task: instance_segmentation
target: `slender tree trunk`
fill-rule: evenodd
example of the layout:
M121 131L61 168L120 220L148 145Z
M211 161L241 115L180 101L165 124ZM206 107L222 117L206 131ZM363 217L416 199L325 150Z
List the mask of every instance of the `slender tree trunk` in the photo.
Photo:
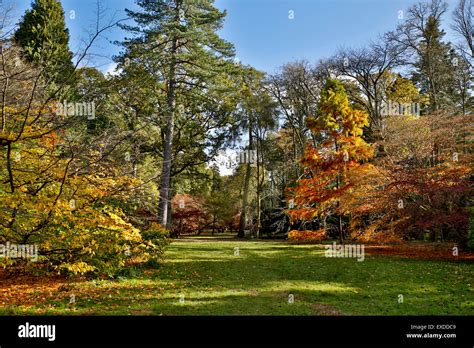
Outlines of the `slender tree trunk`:
M168 200L167 217L167 222L168 228L172 228L173 224L173 213L172 200L170 199ZM172 178L169 185L171 188L172 184ZM171 195L171 190L170 188L170 194L168 195Z
M172 151L174 131L175 94L176 80L175 82L176 66L176 52L178 43L176 38L172 46L172 60L170 70L170 79L168 84L167 99L167 119L165 135L165 139L163 161L163 168L160 181L159 221L162 226L166 228L170 227L168 216L168 203L170 199L170 188L172 160Z
M339 239L341 244L343 244L344 240L344 234L343 229L342 216L340 212L339 213L338 221ZM341 176L340 173L337 175L336 186L338 191L339 189L342 184ZM336 139L335 142L335 146L336 152L339 151L339 145ZM340 201L337 202L337 206L339 209L340 205Z
M164 154L163 159L163 170L161 175L160 184L159 218L160 224L164 227L168 228L168 202L170 198L170 190L171 168L172 144L173 139L174 123L174 116L170 114L167 124L165 138Z
M3 92L3 98L1 114L1 129L2 133L5 132L6 122L5 111L6 105L5 100L6 102L6 93L8 89L9 81L9 80L8 76L5 80L5 82Z
M261 152L259 148L260 143L259 140L259 135L257 132L257 144L256 148L257 154L256 159L257 157L257 164L256 162L257 168L257 212L256 231L256 235L258 239L260 236L260 230L261 208L261 192L260 171L260 160Z
M242 239L245 235L246 220L247 214L248 196L249 192L249 188L251 173L251 168L249 163L247 163L246 166L246 171L244 183L244 187L242 201L242 209L240 217L239 226L239 230L238 237Z
M339 235L340 243L342 244L344 243L343 226L342 221L342 217L343 216L339 215Z
M251 174L251 168L250 163L246 163L246 170L244 182L244 187L242 201L242 210L239 223L239 230L238 237L242 239L245 235L246 216L247 210L248 201L249 189ZM253 140L251 130L251 125L249 125L249 150L252 150Z

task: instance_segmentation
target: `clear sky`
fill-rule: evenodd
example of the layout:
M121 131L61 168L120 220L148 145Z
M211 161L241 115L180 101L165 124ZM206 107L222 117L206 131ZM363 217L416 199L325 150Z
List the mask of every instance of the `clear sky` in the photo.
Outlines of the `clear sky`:
M418 0L216 0L215 4L218 8L227 10L227 17L220 35L236 46L237 57L242 63L251 65L258 69L271 73L287 62L304 59L312 63L332 55L341 46L363 46L385 32L396 28L397 24L402 23L407 8ZM95 26L97 0L61 0L66 16L66 23L70 31L71 39L70 45L73 52L77 52L79 46ZM120 48L111 42L122 40L125 34L119 27L104 34L97 42L92 51L96 55L86 64L95 66L105 72L113 72L115 67L111 57L119 53ZM118 20L126 17L124 8L137 9L136 0L101 0L102 7L107 10L102 22L103 26L112 19ZM15 8L13 21L17 22L24 12L30 6L31 0L0 0L5 5L14 2ZM450 7L449 12L445 14L443 27L448 33L447 40L452 38L449 28L451 13L458 0L447 0ZM235 156L237 151L228 149L226 155L219 156L218 161L228 161L230 156ZM221 174L228 175L233 171L220 164Z
M290 61L303 59L314 62L321 58L330 57L340 46L361 46L376 38L380 34L393 29L403 21L404 11L417 0L216 0L216 6L221 9L226 9L228 13L221 35L236 46L238 58L245 64L249 64L263 71L272 72L285 63ZM66 20L71 36L71 49L76 52L82 40L87 38L87 33L94 27L96 7L96 0L61 0L66 14ZM93 52L98 54L94 59L94 64L104 71L111 71L114 67L111 60L112 55L117 54L120 49L110 42L123 39L124 33L118 28L108 32L99 39ZM101 0L102 6L107 9L107 15L103 23L112 18L118 19L125 18L124 8L137 8L135 0ZM31 0L3 0L4 5L11 3L15 5L14 20L16 22L30 5ZM448 22L457 0L447 0L450 8L445 17L444 29L449 33Z

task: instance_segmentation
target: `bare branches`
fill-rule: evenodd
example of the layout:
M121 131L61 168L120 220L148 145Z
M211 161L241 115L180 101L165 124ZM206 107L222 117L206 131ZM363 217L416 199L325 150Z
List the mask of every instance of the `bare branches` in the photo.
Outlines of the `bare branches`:
M467 58L473 68L474 58L474 45L473 41L474 35L474 0L459 0L459 2L453 13L453 23L451 27L460 37L464 42L458 45L458 49L462 52L463 56Z
M385 98L385 91L387 87L387 74L404 64L403 51L399 45L381 38L377 41L372 43L367 47L355 49L341 49L331 60L333 68L342 77L347 79L349 84L351 81L356 83L357 89L363 98L360 98L357 94L350 96L364 106L369 114L371 126L374 130L380 128L381 124L381 110L382 104Z

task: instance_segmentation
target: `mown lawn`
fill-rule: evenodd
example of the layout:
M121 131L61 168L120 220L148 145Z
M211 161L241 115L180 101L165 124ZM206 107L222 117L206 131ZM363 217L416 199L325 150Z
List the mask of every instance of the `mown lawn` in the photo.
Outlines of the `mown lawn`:
M132 277L115 280L99 281L50 283L26 286L16 285L8 289L10 297L4 294L0 303L0 314L141 315L445 315L474 315L474 264L466 262L412 259L396 257L366 255L363 263L354 259L326 258L321 247L309 245L294 245L276 241L221 241L203 238L198 239L175 241L168 247L166 263L158 269L144 271ZM69 304L71 295L75 295L75 303ZM20 300L15 292L23 296ZM404 302L399 303L401 294Z

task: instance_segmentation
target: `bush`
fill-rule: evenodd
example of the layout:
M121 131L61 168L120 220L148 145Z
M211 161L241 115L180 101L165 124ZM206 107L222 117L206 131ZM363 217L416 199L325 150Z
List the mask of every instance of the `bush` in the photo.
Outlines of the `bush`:
M375 225L370 225L361 232L356 230L351 233L352 239L360 243L387 244L398 244L403 243L403 238L395 232L391 230L383 231L377 229Z
M319 230L315 231L305 230L307 231L301 231L293 230L289 232L288 236L288 240L293 241L317 242L319 242L326 238L326 232L323 228Z
M152 223L147 229L142 232L142 236L145 244L147 248L146 252L149 254L150 258L156 261L161 260L164 252L164 249L169 243L170 232L157 223Z
M102 216L106 226L98 226L94 227L77 225L69 230L58 224L45 229L43 234L36 236L29 241L38 246L39 255L36 262L19 258L0 257L0 267L7 268L9 272L19 272L27 269L35 273L52 272L69 276L81 276L100 277L105 276L111 278L132 272L131 268L148 264L157 265L162 261L165 247L168 243L168 232L159 225L153 223L147 230L141 231L125 221L125 216L117 208L113 212L109 209ZM21 241L12 240L19 245ZM109 221L114 220L114 225Z
M142 265L157 265L162 262L165 248L168 243L169 232L158 224L152 223L147 229L140 232L137 228L133 228L134 234L124 233L117 235L115 239L109 239L110 243L103 243L96 253L87 260L87 265L93 266L93 269L83 268L95 275L106 275L110 277L115 277L118 275L133 275L136 271L136 267ZM81 274L86 272L73 272Z

